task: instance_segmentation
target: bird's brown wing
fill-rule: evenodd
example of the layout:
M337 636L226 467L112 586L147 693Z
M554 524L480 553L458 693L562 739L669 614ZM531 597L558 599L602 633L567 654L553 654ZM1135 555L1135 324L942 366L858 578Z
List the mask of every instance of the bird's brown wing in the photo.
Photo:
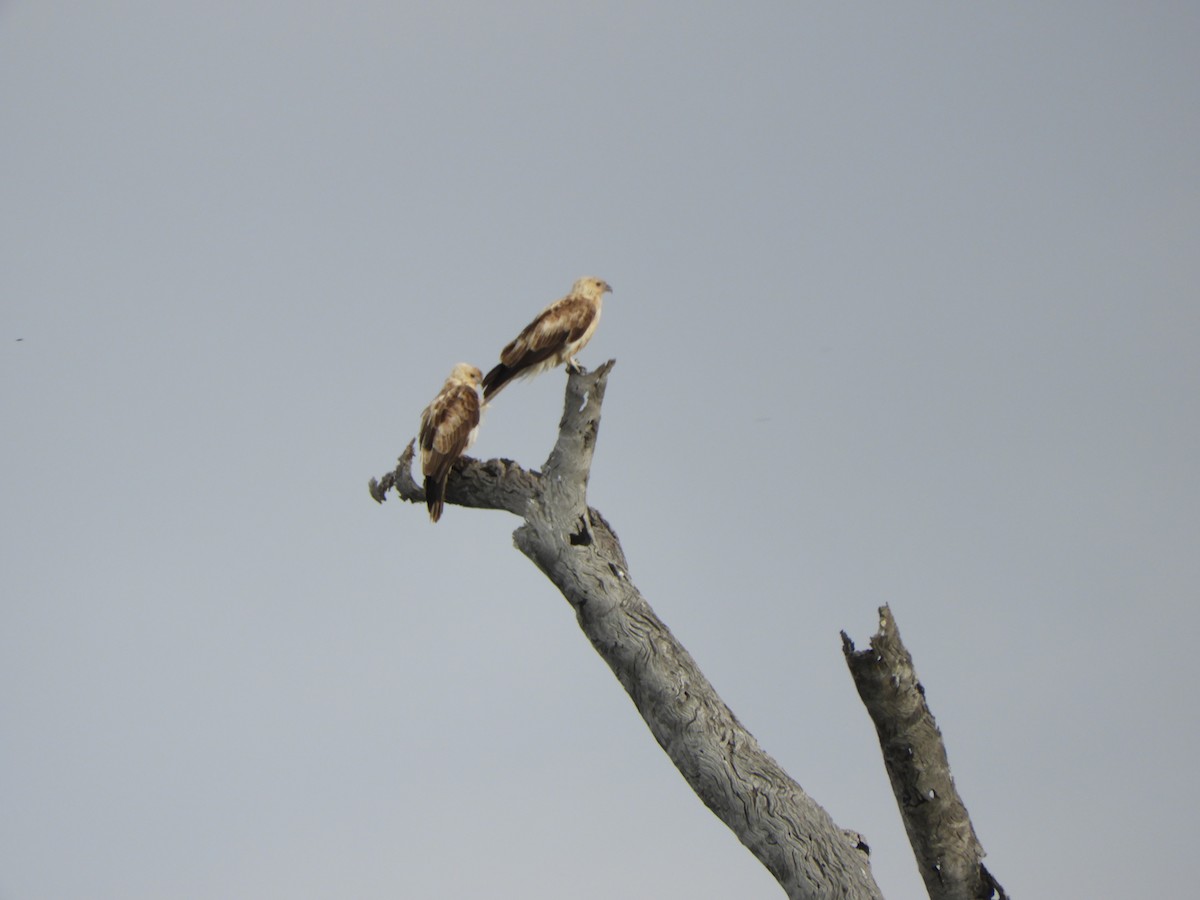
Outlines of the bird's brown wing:
M465 385L455 385L443 390L423 415L419 438L421 451L423 475L444 478L453 464L468 447L472 430L480 423L480 408L478 394L472 387Z
M514 370L524 369L547 359L581 337L587 330L595 314L595 305L585 298L572 296L561 299L539 314L501 353L501 362Z
M583 297L569 296L557 301L542 312L512 341L500 353L501 362L483 377L484 397L490 399L511 380L565 352L570 345L585 335L596 314L596 306Z
M459 384L444 388L422 414L418 440L425 484L427 506L434 522L440 517L446 480L454 463L465 451L470 443L471 433L480 422L480 407L478 394L473 387Z

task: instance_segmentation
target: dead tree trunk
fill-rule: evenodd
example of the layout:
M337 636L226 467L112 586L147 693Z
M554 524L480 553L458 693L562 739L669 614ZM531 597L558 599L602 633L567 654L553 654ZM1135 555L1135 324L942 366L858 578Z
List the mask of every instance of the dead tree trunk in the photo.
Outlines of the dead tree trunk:
M941 733L926 703L924 689L916 676L912 659L902 642L889 607L881 607L879 632L871 638L869 650L857 651L846 633L842 632L844 654L856 687L876 727L886 769L930 900L1006 900L1007 895L982 863L984 853L952 777Z
M698 796L770 871L793 900L873 900L882 896L870 873L866 845L855 832L842 830L763 749L726 706L690 656L659 619L632 582L618 537L598 511L587 506L586 490L611 360L593 373L571 373L557 441L541 473L525 470L510 460L461 460L447 485L446 502L462 506L508 510L524 520L514 534L515 544L561 591L575 611L581 629L623 685L654 736ZM403 500L423 503L424 493L411 476L413 448L410 443L394 471L369 484L372 497L381 502L393 487Z

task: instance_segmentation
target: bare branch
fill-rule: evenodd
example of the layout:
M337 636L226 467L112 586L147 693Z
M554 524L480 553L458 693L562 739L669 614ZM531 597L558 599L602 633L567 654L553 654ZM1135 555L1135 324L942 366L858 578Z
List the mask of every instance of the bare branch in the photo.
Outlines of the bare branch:
M514 535L515 545L547 575L575 609L580 627L628 692L654 736L698 796L763 863L794 900L871 900L882 897L869 871L866 845L856 833L843 831L761 747L727 707L686 650L659 619L632 582L618 538L599 512L586 506L586 490L611 360L593 373L571 372L557 441L540 476L507 461L465 461L449 478L447 503L510 510L525 519ZM403 498L418 503L424 496L409 474L411 446L398 469L370 487L377 501L393 486Z
M462 456L455 464L448 482L445 500L450 504L475 508L505 510L521 516L529 500L538 490L539 474L525 470L515 462L505 459L481 461ZM368 486L369 494L379 503L384 503L388 491L394 489L401 499L411 503L425 504L424 488L413 479L411 471L415 445L410 441L398 461L396 468L379 479L370 479Z
M879 632L870 639L870 649L857 652L846 632L842 632L844 654L856 687L876 727L885 764L918 865L931 900L1006 900L1007 895L981 862L984 853L953 781L940 731L926 703L922 684L917 680L911 657L901 640L889 607L881 607Z

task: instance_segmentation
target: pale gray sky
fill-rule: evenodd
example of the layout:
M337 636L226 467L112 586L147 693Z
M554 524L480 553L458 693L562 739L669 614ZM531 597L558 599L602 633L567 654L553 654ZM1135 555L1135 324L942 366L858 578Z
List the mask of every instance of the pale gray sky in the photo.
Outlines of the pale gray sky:
M865 643L880 603L891 603L945 735L954 772L996 876L1017 898L1173 896L1189 881L1200 740L1190 639L1200 630L1200 347L1199 8L1194 3L750 4L445 4L290 2L9 2L0 7L0 572L0 898L774 897L775 882L685 787L547 580L511 547L512 516L450 508L435 528L418 507L372 504L364 483L388 469L455 361L488 367L519 327L584 273L615 286L585 365L616 356L589 496L621 534L635 580L748 728L840 824L866 834L884 893L901 900L923 896L870 726L840 657L839 628ZM487 417L474 453L542 464L560 414L563 376L559 372L505 391Z

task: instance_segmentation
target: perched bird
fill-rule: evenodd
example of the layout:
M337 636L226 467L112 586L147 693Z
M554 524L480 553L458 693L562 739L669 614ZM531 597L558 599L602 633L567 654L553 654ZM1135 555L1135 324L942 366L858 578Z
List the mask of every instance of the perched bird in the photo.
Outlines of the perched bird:
M485 401L492 398L513 378L533 376L566 362L572 372L578 368L574 357L590 340L599 322L603 294L612 290L605 281L594 277L583 277L576 281L569 294L548 306L501 351L499 364L486 374L482 382Z
M431 520L436 523L442 515L447 478L454 463L469 448L476 438L481 415L481 404L479 392L482 376L480 369L467 363L461 363L455 366L438 394L421 415L418 440L427 506Z

